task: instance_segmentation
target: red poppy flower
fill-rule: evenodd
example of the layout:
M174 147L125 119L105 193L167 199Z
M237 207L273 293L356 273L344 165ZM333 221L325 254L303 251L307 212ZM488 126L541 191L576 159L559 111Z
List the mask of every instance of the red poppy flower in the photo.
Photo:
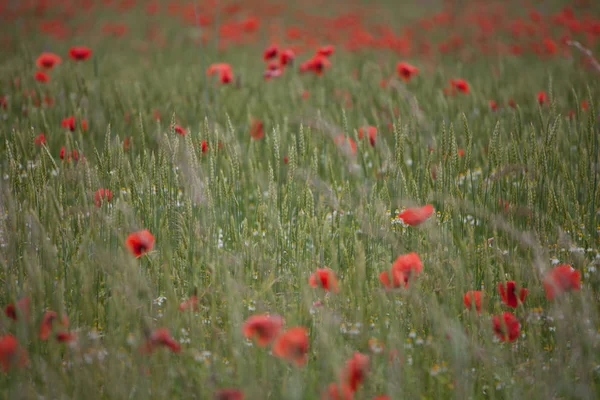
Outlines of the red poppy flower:
M75 117L73 116L69 116L71 117L64 118L61 122L61 126L70 130L73 131L75 130Z
M516 108L516 104L515 100L511 98L511 99L508 100L508 105L512 108Z
M425 221L431 216L434 211L433 206L429 204L419 208L408 208L398 215L398 218L402 220L406 224L412 226L417 226L421 224Z
M264 138L263 122L259 120L254 120L253 118L250 131L250 135L253 140L258 140Z
M403 80L408 82L412 77L418 74L419 70L418 68L408 63L404 62L398 62L396 66L396 69L397 73Z
M290 49L285 49L287 50L283 50L280 54L280 65L285 66L292 63L295 58L295 52Z
M517 339L519 335L520 329L519 321L512 313L508 312L504 312L501 316L493 316L492 323L494 332L498 337L502 341L509 341L511 342Z
M303 327L293 327L284 332L278 337L273 345L272 350L273 354L278 357L283 358L295 363L297 366L301 366L305 364L307 360L307 355L309 346L307 329Z
M138 258L153 248L155 238L150 232L150 231L146 229L144 230L132 233L127 237L126 241L126 245L134 256L138 257Z
M466 308L470 310L474 304L477 312L479 315L481 312L482 292L480 291L469 291L464 295L463 300L464 304Z
M202 153L205 153L208 149L208 144L205 139L201 143L201 149Z
M331 64L328 59L324 56L317 54L310 59L306 61L300 65L300 72L311 71L318 75L322 75L325 69L329 68Z
M391 398L389 396L385 395L382 395L378 396L372 399L373 400L391 400Z
M563 264L556 267L547 273L543 281L547 299L551 300L562 293L573 290L580 290L580 273L571 266L567 264Z
M48 69L52 69L56 65L60 64L62 61L61 57L53 53L49 52L45 52L40 54L36 61L36 66L39 68Z
M207 75L211 76L212 75L221 73L223 71L232 69L231 65L227 63L214 63L209 66L207 70Z
M81 128L83 131L87 131L88 127L88 124L86 120L84 119L82 119L81 122Z
M470 92L470 88L468 83L463 79L458 78L460 79L454 79L450 80L451 86L455 89L463 93L467 94Z
M1 108L6 109L8 105L7 99L6 96L0 96L0 107L3 107Z
M397 257L392 266L392 271L396 271L402 275L405 286L407 288L409 280L417 276L421 273L423 267L419 256L416 252L412 252L407 254L401 255Z
M140 348L140 352L147 354L151 354L160 346L164 346L169 348L172 352L176 353L180 352L181 348L178 342L173 338L171 336L167 328L159 328L154 330L146 340L146 341Z
M242 391L235 389L228 388L224 389L221 389L217 390L214 394L214 399L217 400L244 400L245 395Z
M369 365L370 361L369 356L358 352L355 352L350 360L348 360L344 369L342 372L342 381L350 387L353 392L357 391L358 387L364 380L366 376L369 371Z
M540 105L542 105L546 103L548 99L546 92L542 91L540 91L537 95L537 100Z
M584 99L581 103L581 108L583 111L587 111L588 109L588 102L585 100Z
M102 204L111 202L113 196L113 192L108 189L101 188L96 191L94 195L95 203L96 207L101 207Z
M180 311L184 311L189 309L194 311L198 311L198 298L196 294L193 294L187 299L181 303L180 302L179 309Z
M348 385L342 384L340 385L336 383L330 383L327 387L321 394L321 400L353 400L354 396L352 391Z
M528 289L522 287L519 291L519 296L517 297L516 285L515 281L509 281L505 283L498 283L498 290L501 296L502 302L506 305L513 308L517 308L519 300L523 304L528 293Z
M342 147L348 144L352 154L356 154L356 152L357 148L356 143L351 137L347 137L343 134L340 134L334 138L334 143L339 146Z
M15 337L10 334L8 334L0 337L0 362L3 372L7 373L12 367L24 367L28 362L27 351L21 347Z
M277 57L278 53L278 49L277 45L272 45L265 49L263 55L263 59L266 61Z
M44 144L46 144L46 140L45 135L44 133L40 133L37 137L34 138L34 144L40 146Z
M283 324L283 320L280 316L276 315L262 314L264 315L255 315L248 318L245 322L242 328L243 335L249 339L256 339L257 344L262 347L264 347L271 343L279 334Z
M74 342L77 338L77 337L76 333L68 331L58 331L56 335L56 340L61 343L69 343Z
M18 321L19 316L23 316L27 321L30 316L30 297L24 297L16 302L16 305L13 303L8 304L5 308L5 313L7 317L15 321Z
M42 83L46 83L50 81L50 76L44 72L42 71L36 71L34 76L37 81Z
M492 111L497 111L498 107L497 102L494 100L489 100L489 106Z
M316 288L320 287L327 291L331 291L337 293L339 290L337 286L337 282L334 271L328 268L319 268L309 277L309 285Z
M77 46L75 47L71 47L69 50L69 55L73 60L78 61L84 61L88 59L91 55L93 51L89 48L84 46Z
M328 45L320 47L317 51L317 55L327 57L332 56L335 50L335 49L333 45Z
M179 125L175 125L174 127L174 131L180 135L183 136L187 135L186 134L186 130L182 127Z
M59 158L62 160L64 160L65 154L65 148L66 147L62 146L60 151L59 154Z
M128 136L124 138L123 145L123 151L125 152L129 151L130 145L130 143L132 139L132 137Z
M377 131L376 127L372 126L368 126L367 128L366 126L366 135L368 136L371 146L375 146L375 140L377 132ZM359 139L362 139L364 135L364 128L360 127L358 131L358 135Z
M44 315L40 324L39 338L44 341L48 339L52 331L53 327L55 323L58 319L58 314L53 311L47 311ZM68 328L69 322L67 316L63 314L62 321L58 322L63 328Z

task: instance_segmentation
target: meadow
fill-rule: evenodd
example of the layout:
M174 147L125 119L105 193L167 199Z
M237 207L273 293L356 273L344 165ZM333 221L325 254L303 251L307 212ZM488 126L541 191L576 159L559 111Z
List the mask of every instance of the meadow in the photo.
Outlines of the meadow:
M140 0L0 0L0 399L358 399L596 399L600 393L600 5L592 1L406 1Z

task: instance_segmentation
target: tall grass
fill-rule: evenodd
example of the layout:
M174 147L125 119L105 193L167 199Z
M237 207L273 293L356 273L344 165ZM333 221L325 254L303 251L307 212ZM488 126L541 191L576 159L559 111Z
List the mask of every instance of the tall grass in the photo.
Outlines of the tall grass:
M407 84L394 77L384 89L378 83L393 74L397 55L378 52L334 53L331 68L319 77L288 70L277 80L263 81L260 45L219 52L206 46L200 55L181 27L167 26L169 46L139 55L117 49L113 40L88 38L95 53L88 62L74 63L66 58L52 73L52 81L44 86L33 80L33 60L44 47L42 39L26 38L0 65L2 76L0 94L8 97L7 109L0 109L1 152L0 305L30 296L32 320L0 318L0 334L13 333L29 354L29 365L0 374L0 395L9 398L210 398L218 388L233 387L243 390L248 399L315 399L355 351L371 354L371 370L355 397L367 399L383 394L399 398L596 398L600 382L599 249L600 219L598 97L598 75L581 67L577 58L487 57L464 63L455 55L442 56L435 64L423 61L419 75ZM309 328L309 360L299 369L244 338L240 329L247 316L269 312L283 316L287 327L300 325ZM514 310L522 328L517 341L500 343L493 333L491 317L511 310L501 302L496 285L511 280L530 290L526 301ZM423 273L406 288L386 292L378 278L399 255L417 251L423 262ZM548 302L541 280L556 263L569 263L582 274L582 288ZM67 315L78 340L69 344L38 340L39 323L46 309ZM149 331L166 326L183 347L179 355L162 350L150 355L138 352ZM128 234L146 228L157 238L153 250L138 259L130 255L124 244ZM403 208L432 203L435 214L419 227L404 226L396 217ZM336 271L340 293L328 293L307 284L311 272L326 266ZM231 62L237 84L221 85L206 78L202 67L214 62ZM441 89L456 76L468 79L472 93L444 96ZM482 314L464 308L463 295L469 290L484 291ZM24 87L54 96L54 106L36 106L33 99L22 95ZM70 115L88 120L88 131L61 129L61 120ZM252 117L264 121L265 138L253 141L249 134ZM102 187L114 191L113 201L95 207L94 192ZM357 141L356 154L333 143L341 132ZM377 126L376 146L357 136L359 127ZM180 312L178 305L195 292L199 299L199 310ZM85 159L66 161L58 157L61 146L79 151ZM545 89L550 104L538 105L535 94ZM44 131L48 143L35 146L34 137ZM58 42L51 50L64 55L68 46ZM184 137L173 131L176 123L188 130ZM490 98L502 104L498 111L489 110ZM510 97L518 103L514 110L505 104Z

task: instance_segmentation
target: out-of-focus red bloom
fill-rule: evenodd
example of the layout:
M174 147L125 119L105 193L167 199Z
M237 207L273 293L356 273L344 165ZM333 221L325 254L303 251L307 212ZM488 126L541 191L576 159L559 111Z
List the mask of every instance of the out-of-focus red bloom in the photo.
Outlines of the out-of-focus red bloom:
M47 311L44 315L40 324L39 338L44 341L48 339L53 329L54 324L58 319L58 314L53 311ZM63 314L62 320L57 323L64 328L68 328L69 322L67 316Z
M519 291L519 296L517 297L516 285L515 281L509 281L505 283L498 283L498 290L501 296L502 302L506 305L513 308L517 308L519 301L523 303L528 293L528 289L522 287Z
M361 127L360 127L358 131L358 135L359 139L362 139L364 135L365 136L368 136L370 144L374 147L377 133L377 131L376 127L372 126L368 126L367 128L366 126L366 135L365 134L365 128Z
M0 96L0 107L4 109L6 109L8 105L7 99L6 96Z
M219 75L219 79L222 84L226 84L232 82L233 80L233 75L232 70L228 69L230 70L225 70L221 71Z
M208 149L208 144L206 140L203 140L201 143L201 149L202 153L205 153Z
M7 373L12 367L24 367L28 362L27 351L20 346L17 339L12 334L8 334L0 337L0 362L3 372Z
M336 278L334 271L328 268L319 268L314 272L313 272L309 278L309 285L315 288L320 287L327 291L330 291L336 293L339 291Z
M169 348L172 352L177 353L181 352L181 348L178 342L173 338L171 336L167 328L158 328L152 332L145 342L140 348L140 352L147 354L151 354L160 346L164 346Z
M277 57L278 53L278 46L276 45L272 45L270 46L264 50L263 55L263 59L266 61Z
M390 271L385 271L380 274L379 278L382 283L387 289L398 288L402 286L408 287L409 281L416 277L422 270L422 263L417 253L413 252L398 257L394 262Z
M294 61L295 57L295 55L294 51L290 49L286 49L286 50L281 51L279 59L282 66L286 66Z
M548 98L547 94L543 91L539 91L537 95L537 100L540 105L544 105L547 102Z
M160 113L158 109L153 109L153 116L155 120L160 121L161 119Z
M357 391L358 387L364 380L366 376L369 371L369 367L370 361L369 356L358 352L355 352L352 357L352 358L348 360L344 369L341 374L342 382L348 385L353 392Z
M498 107L497 102L494 100L489 100L489 106L492 111L497 111Z
M89 48L84 46L74 46L76 47L71 47L69 50L69 55L73 60L78 61L84 61L91 57L93 51Z
M65 148L66 147L62 146L60 151L59 154L59 158L62 160L64 160L65 156Z
M356 154L357 148L356 142L350 137L346 137L344 134L340 134L334 138L334 143L339 146L342 147L346 145L348 145L352 154Z
M36 60L36 66L39 68L48 69L52 69L56 65L60 64L62 61L61 57L53 53L49 52L45 52L40 54Z
M264 347L271 343L278 336L283 324L283 319L278 315L260 314L262 315L255 315L248 318L245 322L242 328L242 332L245 337L249 339L255 339L257 344L262 347Z
M512 109L516 108L516 104L515 100L511 98L511 99L508 100L508 104Z
M318 49L316 54L320 56L328 57L334 54L335 49L333 45L325 45L327 46L323 46Z
M214 394L214 400L244 400L245 394L241 391L236 389L228 388L224 388L226 389L221 389L217 390Z
M230 70L232 69L230 64L226 63L214 63L209 66L207 70L207 75L209 76L220 73L221 71L226 70Z
M40 146L46 144L46 138L44 133L40 133L39 135L34 138L34 144Z
M61 126L70 130L73 131L75 130L75 117L73 116L69 116L71 117L64 118L61 123Z
M108 189L101 188L96 191L94 195L95 203L96 207L100 207L104 203L109 203L112 201L113 193L112 191Z
M183 136L185 136L187 132L186 131L184 128L179 125L175 125L174 127L174 131L180 135Z
M305 364L307 360L307 355L309 346L307 329L303 327L293 327L281 334L276 340L272 347L272 351L275 356L286 359L294 363L298 366L301 366Z
M504 312L501 316L494 316L492 319L492 324L494 333L496 334L501 341L509 341L511 342L517 339L519 335L520 329L519 321L512 313L508 312Z
M258 140L263 138L264 136L263 122L260 120L255 120L253 119L250 130L250 135L253 140Z
M588 109L588 102L585 100L584 99L581 103L581 108L583 111L587 111Z
M422 263L419 256L416 252L412 252L407 254L401 255L397 257L392 266L392 270L398 271L403 275L404 279L405 286L408 286L408 282L420 274L422 270Z
M424 222L433 214L434 210L433 205L429 204L422 207L412 208L408 208L398 215L397 218L401 219L405 224L412 226L418 226Z
M325 69L329 68L331 64L328 59L324 56L317 54L310 59L306 61L300 65L300 72L304 72L311 71L318 75L322 75Z
M69 343L74 342L77 338L77 337L76 333L68 331L58 331L56 335L56 340L61 343Z
M24 297L16 302L16 305L13 303L8 304L5 308L5 315L12 320L17 321L20 316L26 318L24 319L29 320L30 316L30 297Z
M42 83L46 83L50 81L50 76L46 73L43 71L36 71L34 76L37 81Z
M321 400L353 400L354 396L353 397L353 392L348 385L335 383L330 383L327 387L321 394Z
M190 310L194 311L198 311L198 298L196 294L193 294L187 299L180 303L179 308L180 311Z
M382 395L378 396L372 399L373 400L391 400L391 398L389 396L385 395Z
M155 238L150 232L150 231L146 229L136 232L132 233L127 237L126 241L126 245L132 254L138 258L153 248Z
M419 70L418 68L408 63L404 62L398 62L396 66L396 70L398 75L405 81L407 82L414 76L418 74Z
M469 291L464 295L463 300L464 304L467 309L471 310L472 306L475 305L475 308L478 314L482 313L481 312L482 292L480 291Z
M463 79L457 78L459 79L453 79L450 81L452 88L457 90L462 93L467 94L470 92L470 88L468 83Z
M258 17L254 16L248 16L245 20L241 22L242 29L246 32L253 32L257 30L259 28L260 24L260 20Z
M129 150L131 143L130 144L132 137L128 136L124 138L123 145L123 151L126 152Z
M88 125L87 120L83 119L79 122L81 123L81 128L83 131L87 131L88 127Z
M571 266L567 264L561 264L556 267L547 273L543 281L547 299L551 300L563 293L573 290L580 290L580 273Z

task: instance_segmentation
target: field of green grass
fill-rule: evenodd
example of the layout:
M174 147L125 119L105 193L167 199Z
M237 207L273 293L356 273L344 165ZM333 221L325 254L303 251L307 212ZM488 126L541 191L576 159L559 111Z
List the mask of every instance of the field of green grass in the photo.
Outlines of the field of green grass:
M226 0L77 0L0 1L0 399L324 399L594 399L600 396L600 21L600 6L594 2L440 1L409 2Z

